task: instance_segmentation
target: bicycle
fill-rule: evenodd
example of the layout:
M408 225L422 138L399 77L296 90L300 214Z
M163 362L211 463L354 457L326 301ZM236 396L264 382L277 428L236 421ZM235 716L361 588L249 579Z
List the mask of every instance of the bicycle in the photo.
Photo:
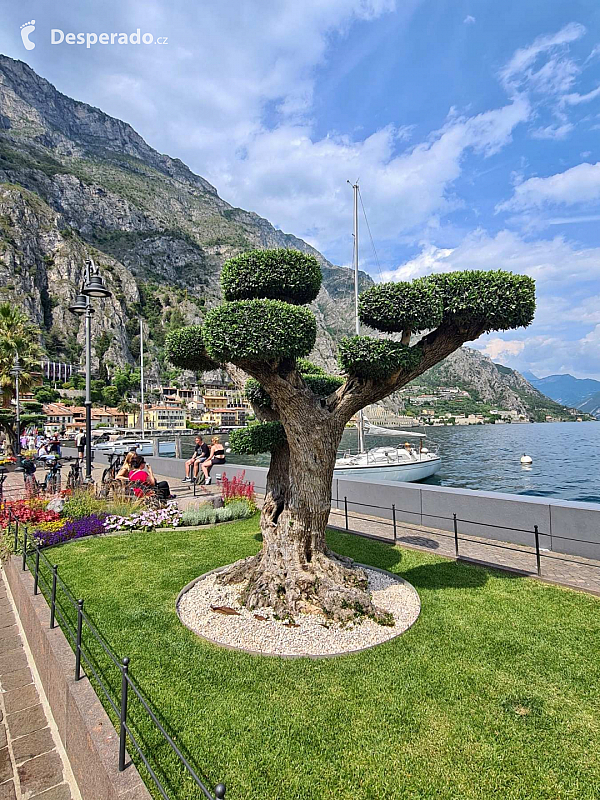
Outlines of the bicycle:
M111 453L109 456L109 463L102 473L101 482L102 485L116 479L117 474L123 464L125 458L125 454L115 453Z
M5 467L0 467L0 501L2 501L4 496L4 491L3 489L4 485L7 475L7 471Z
M74 490L83 486L84 485L83 472L79 459L75 459L71 465L67 479L67 489Z
M58 494L61 489L61 468L62 466L60 460L57 458L46 464L48 472L45 479L41 487L43 492L46 494Z

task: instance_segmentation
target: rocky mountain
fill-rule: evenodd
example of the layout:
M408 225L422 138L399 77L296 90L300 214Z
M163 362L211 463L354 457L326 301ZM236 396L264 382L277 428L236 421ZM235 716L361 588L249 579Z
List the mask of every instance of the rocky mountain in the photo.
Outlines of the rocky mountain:
M224 260L251 247L293 247L317 256L324 274L323 288L313 306L320 330L313 359L334 371L336 339L353 330L352 271L333 265L303 240L278 230L257 214L230 206L205 179L192 173L180 160L155 152L128 124L107 115L98 109L66 97L24 63L0 55L0 298L21 305L42 328L44 345L50 357L78 363L83 345L83 321L67 312L68 307L80 287L85 259L91 255L101 270L114 296L98 303L93 321L94 366L109 371L116 365L135 362L139 354L138 317L146 320L150 352L150 369L157 378L165 368L161 349L169 329L202 319L206 309L219 301L219 273ZM541 396L517 373L497 367L474 350L462 349L428 375L427 379L473 387L484 399L520 411L538 403ZM362 288L373 282L369 276L361 274Z

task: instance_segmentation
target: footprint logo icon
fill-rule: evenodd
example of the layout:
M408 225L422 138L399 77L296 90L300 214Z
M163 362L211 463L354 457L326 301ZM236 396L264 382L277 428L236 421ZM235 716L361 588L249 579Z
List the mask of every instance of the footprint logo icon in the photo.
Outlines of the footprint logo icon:
M21 35L24 47L28 50L31 50L35 48L35 43L29 40L29 36L35 29L35 20L32 20L19 27L21 28Z

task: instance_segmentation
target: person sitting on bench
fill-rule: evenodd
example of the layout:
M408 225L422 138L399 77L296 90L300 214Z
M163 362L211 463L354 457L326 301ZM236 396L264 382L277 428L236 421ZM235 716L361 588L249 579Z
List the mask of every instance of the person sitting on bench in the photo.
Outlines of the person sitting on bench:
M211 484L210 471L213 465L223 465L226 463L225 458L225 450L218 437L214 436L211 441L211 445L209 458L202 463L201 466L205 479L205 485Z
M167 481L157 481L153 474L151 466L146 464L142 455L135 455L131 463L131 470L129 473L129 481L145 484L156 489L157 496L162 499L172 499L175 497L171 493L169 485ZM139 487L134 487L133 491L136 496L141 497L144 495L144 491Z
M185 462L185 476L182 482L187 482L192 481L192 477L197 478L200 465L203 462L209 457L210 451L208 446L203 440L201 436L195 436L195 447L191 458Z

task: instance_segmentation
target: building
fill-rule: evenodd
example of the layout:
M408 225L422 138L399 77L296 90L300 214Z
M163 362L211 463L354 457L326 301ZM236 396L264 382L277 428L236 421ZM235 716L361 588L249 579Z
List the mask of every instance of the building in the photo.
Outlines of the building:
M66 430L73 424L73 409L60 403L43 404L43 412L46 416L46 421L44 426L46 434L59 432Z
M144 409L144 425L146 429L153 430L171 430L186 429L187 411L179 405L154 405Z
M364 408L364 415L368 421L377 426L400 428L408 427L416 424L417 420L413 417L398 414L391 411L378 404L372 404Z
M202 422L214 424L219 427L236 427L245 426L249 412L248 407L228 407L226 408L219 408L206 411L202 417Z

